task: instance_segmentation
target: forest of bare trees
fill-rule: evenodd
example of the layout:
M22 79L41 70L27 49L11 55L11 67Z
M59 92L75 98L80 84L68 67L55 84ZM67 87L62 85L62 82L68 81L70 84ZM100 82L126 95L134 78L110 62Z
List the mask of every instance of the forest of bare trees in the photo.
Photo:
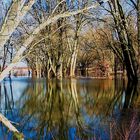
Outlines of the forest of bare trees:
M39 78L44 77L50 78L54 77L58 78L69 77L75 77L80 71L80 75L85 76L86 74L86 70L92 68L94 69L95 77L101 76L105 77L109 77L110 73L117 73L117 70L126 71L128 80L137 81L139 76L140 68L139 66L140 62L140 51L139 47L140 43L140 4L139 0L96 0L92 1L86 0L55 0L51 1L43 0L32 0L28 1L24 0L13 0L5 2L3 1L0 2L1 12L0 25L1 23L0 38L0 51L1 71L0 80L2 81L20 61L25 61L30 69L32 70L32 76Z
M2 93L4 90L6 96L8 89L6 89L5 78L9 78L10 84L10 90L12 87L12 83L11 76L18 76L12 72L21 62L24 62L27 66L29 74L32 78L29 80L33 80L43 78L48 82L47 89L40 93L44 94L50 87L49 98L43 95L45 101L50 100L53 104L55 100L51 99L55 94L52 95L52 91L56 93L55 89L62 93L62 80L58 79L66 78L71 80L70 85L68 88L70 92L69 97L72 97L77 112L78 108L78 94L82 96L84 90L76 89L76 80L71 79L79 77L80 81L83 77L87 77L100 79L116 79L109 81L113 81L114 95L110 102L113 101L113 107L116 108L115 103L120 98L116 96L115 89L117 86L117 79L121 75L123 87L122 86L121 96L125 93L127 97L122 96L122 100L124 107L128 108L130 101L133 101L131 96L136 92L136 86L133 87L133 84L138 82L140 75L140 0L0 0L0 98L2 97ZM14 126L3 114L1 110L0 117L0 121L11 131L18 134L20 133ZM59 93L58 103L65 99ZM58 83L53 90L53 77ZM40 111L45 103L39 100L42 106L39 106ZM126 85L124 78L128 80L126 91L124 90ZM38 86L35 90L39 89L38 94L40 92L40 88ZM12 99L13 99L13 91L11 90ZM105 102L105 105L112 105ZM32 103L28 105L32 108ZM47 107L49 106L49 102L47 102ZM50 80L52 82L49 87ZM28 88L30 92L30 84ZM25 93L29 91L25 89ZM9 97L6 101L10 101ZM95 96L100 98L100 95ZM22 133L20 136L23 139ZM105 100L108 98L102 98ZM91 103L89 108L91 109ZM36 110L36 105L34 107Z

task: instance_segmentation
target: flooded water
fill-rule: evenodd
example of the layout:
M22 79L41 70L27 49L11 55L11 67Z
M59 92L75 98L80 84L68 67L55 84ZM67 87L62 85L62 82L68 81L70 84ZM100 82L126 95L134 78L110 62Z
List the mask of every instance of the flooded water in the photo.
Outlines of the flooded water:
M18 79L7 80L0 84L0 112L7 117L18 130L23 134L25 139L36 140L135 140L140 139L139 118L140 120L140 86L138 85L137 87L131 83L127 84L122 80L117 81L109 80L80 79L73 79L55 80L47 81L43 79L38 80L34 80L25 78L16 78ZM0 140L8 140L15 139L13 134L2 124L0 124Z

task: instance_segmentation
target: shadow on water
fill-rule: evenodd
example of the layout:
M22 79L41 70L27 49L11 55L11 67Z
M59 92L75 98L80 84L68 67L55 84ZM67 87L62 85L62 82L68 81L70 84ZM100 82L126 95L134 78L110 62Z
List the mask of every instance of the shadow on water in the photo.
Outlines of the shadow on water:
M37 140L41 139L46 140L80 140L84 139L103 140L125 140L123 139L133 140L138 139L139 135L139 119L140 105L139 86L132 83L127 83L127 86L124 81L102 80L83 79L59 80L55 80L47 81L43 79L35 80L28 79L26 80L11 80L3 82L0 86L0 110L8 119L12 121L19 131L23 133L26 139L30 139ZM1 123L0 130L0 139L12 139L12 135Z

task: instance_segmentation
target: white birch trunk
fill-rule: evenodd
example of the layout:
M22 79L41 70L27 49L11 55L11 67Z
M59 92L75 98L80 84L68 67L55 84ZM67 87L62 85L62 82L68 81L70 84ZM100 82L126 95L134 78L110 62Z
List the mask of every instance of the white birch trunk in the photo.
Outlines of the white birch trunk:
M75 75L76 64L77 58L78 48L77 44L78 46L78 43L76 39L74 46L74 49L72 54L70 68L70 77L74 77Z
M36 68L37 76L36 74L37 78L41 78L41 63L39 59L37 57L36 55Z

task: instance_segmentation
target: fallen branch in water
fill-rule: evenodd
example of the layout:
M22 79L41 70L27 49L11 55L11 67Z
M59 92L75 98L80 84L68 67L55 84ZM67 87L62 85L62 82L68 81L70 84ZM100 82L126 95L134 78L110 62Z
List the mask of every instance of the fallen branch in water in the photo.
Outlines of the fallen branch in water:
M6 117L1 114L0 115L0 120L9 130L13 132L16 137L21 140L25 139L23 138L23 134L20 133L11 123Z

